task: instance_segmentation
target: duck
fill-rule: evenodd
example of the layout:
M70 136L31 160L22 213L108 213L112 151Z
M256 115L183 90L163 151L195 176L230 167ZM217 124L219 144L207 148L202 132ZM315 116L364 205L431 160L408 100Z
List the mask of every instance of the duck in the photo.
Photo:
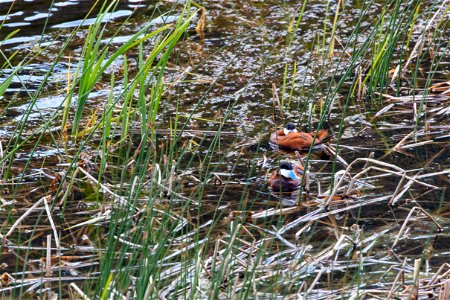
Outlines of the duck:
M325 142L330 138L328 132L325 130L319 130L316 137L315 142L314 137L316 134L316 132L300 132L295 128L295 124L291 122L286 124L284 128L278 130L272 133L270 139L270 143L277 146L281 148L293 150L305 150L312 146L314 141L314 146L321 144Z
M297 165L293 166L293 164L286 161L280 162L279 170L275 171L268 180L268 184L273 190L278 191L288 192L293 191L297 189L301 186L304 169L301 165Z

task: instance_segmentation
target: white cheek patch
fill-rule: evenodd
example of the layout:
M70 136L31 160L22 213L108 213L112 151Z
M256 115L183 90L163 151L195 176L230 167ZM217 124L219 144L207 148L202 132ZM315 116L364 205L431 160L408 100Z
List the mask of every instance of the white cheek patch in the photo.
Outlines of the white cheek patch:
M280 172L281 175L288 178L291 176L289 176L290 170L281 169Z
M289 130L285 128L283 128L284 135L287 135L292 132L297 132L297 130L296 129L290 130Z

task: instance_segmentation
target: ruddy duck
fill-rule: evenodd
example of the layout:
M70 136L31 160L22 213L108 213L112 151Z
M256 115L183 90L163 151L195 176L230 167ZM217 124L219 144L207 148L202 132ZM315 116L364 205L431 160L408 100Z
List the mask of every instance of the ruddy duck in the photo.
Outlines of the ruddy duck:
M313 143L315 132L305 133L307 132L298 132L295 127L294 123L290 122L282 129L280 129L273 133L270 138L270 143L278 146L282 148L294 150L305 150L309 148ZM327 141L329 138L328 132L325 130L319 130L313 145L318 145Z
M293 191L299 188L302 182L303 171L304 171L303 167L299 165L294 166L289 162L281 162L280 165L279 170L275 171L269 179L268 182L269 186L275 191L280 191L286 192Z

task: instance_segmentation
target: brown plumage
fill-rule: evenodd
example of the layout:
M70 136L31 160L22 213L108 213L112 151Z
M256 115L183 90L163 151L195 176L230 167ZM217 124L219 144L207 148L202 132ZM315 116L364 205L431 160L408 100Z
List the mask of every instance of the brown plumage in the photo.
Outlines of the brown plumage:
M285 128L278 130L271 135L270 140L271 143L283 148L295 150L304 150L309 148L313 143L315 132L308 132L310 133L296 131L293 123L288 123ZM313 145L317 145L326 142L329 138L329 133L325 130L319 130L316 138Z

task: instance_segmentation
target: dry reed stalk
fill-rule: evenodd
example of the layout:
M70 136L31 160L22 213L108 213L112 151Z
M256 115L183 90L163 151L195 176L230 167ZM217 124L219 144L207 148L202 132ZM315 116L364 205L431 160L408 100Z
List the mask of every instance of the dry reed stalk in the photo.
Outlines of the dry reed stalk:
M22 216L17 219L15 223L14 223L6 234L2 237L3 241L3 243L5 243L8 236L10 236L23 220L36 209L37 209L40 204L45 201L49 201L52 197L49 195L43 197L34 204L29 208L28 208Z
M414 131L412 131L408 134L397 143L397 144L391 149L395 151L403 145L406 141L407 140L413 135Z
M109 195L113 196L114 201L118 203L123 205L125 207L132 207L136 210L138 209L133 205L124 197L118 195L109 189L106 185L101 183L81 167L78 167L79 170L93 183L98 186L100 186L100 190L99 191L105 194L109 194Z
M448 263L444 263L444 264L440 266L440 267L433 277L431 278L429 282L426 286L427 288L430 287L437 282L446 277L450 276L450 264ZM445 272L445 268L447 269ZM437 284L439 284L438 282Z
M411 209L402 226L395 240L390 249L391 249L392 252L394 252L393 250L406 228L407 223L409 222L412 217L413 213L417 211L421 211L423 213L437 226L439 231L442 231L442 228L432 216L422 208L417 206L416 206Z
M432 144L436 142L433 140L427 140L429 141L424 141L411 144L404 145L399 148L404 149L408 149L418 147L423 145ZM417 138L417 135L416 136Z
M2 160L4 156L3 144L1 140L0 142L0 160ZM7 161L3 161L5 162L1 165L0 170L0 176L3 177L4 171Z
M337 223L336 217L333 215L329 215L328 218L330 221L332 226L331 227L331 228L336 239L338 240L340 237L339 227Z
M413 280L413 284L410 292L408 296L408 299L418 299L419 289L419 283L420 285L419 279L421 263L421 259L420 258L414 260L414 265Z
M380 110L374 115L374 119L375 118L380 116L391 109L395 104L396 103L391 103Z
M312 292L317 283L322 275L324 271L324 270L322 267L319 272L317 274L310 286L306 292L303 296L305 298L306 298L308 294Z
M335 148L329 144L322 144L322 146L325 150L325 151L329 152L330 155L336 157L338 161L342 163L345 167L348 167L349 164L338 154L337 153ZM339 146L341 146L340 144Z
M131 248L136 249L141 249L145 248L141 245L127 241L122 238L117 236L113 236L114 239L116 239L123 244L124 244Z
M339 144L340 149L341 148L348 149L352 151L361 150L370 151L374 149L374 147L368 148L370 147L354 146L352 144L352 146L341 144ZM329 145L331 145L336 148L337 144L326 143Z
M387 299L392 299L394 294L396 290L395 286L396 288L397 283L401 278L404 274L404 269L407 263L407 259L405 258L403 261L399 271L394 281L391 285L391 290L390 288L389 292L387 296Z
M272 82L272 88L273 100L273 104L275 112L277 107L280 112L281 117L284 121L284 115L283 110L278 94L277 89L275 83ZM276 115L275 113L274 116ZM275 119L274 120L275 122Z
M69 284L69 292L73 291L72 290L78 294L81 298L83 300L91 300L87 296L76 284L72 282L72 283ZM76 299L73 294L72 297L74 299Z
M97 217L91 219L71 226L71 227L66 228L65 230L69 230L75 228L76 228L87 225L99 223L100 222L109 220L111 216L111 211L112 210L108 209L103 212L99 213Z
M413 182L424 186L428 188L437 189L439 189L439 187L422 182L416 179L415 176L413 177L406 175L407 170L404 170L396 166L392 165L389 166L392 168L399 169L402 171L398 172L397 172L372 166L371 166L360 172L354 176L353 177L350 182L347 189L346 194L350 194L353 188L353 186L356 180L366 173L367 173L372 170L375 170L387 173L392 174L403 177L409 180L411 183L408 183L409 187ZM367 161L374 162L378 162L379 164L379 161L371 159ZM340 180L338 184L338 188L341 184L342 180ZM349 169L349 167L346 171L346 173ZM380 165L385 165L384 163ZM336 191L336 186L335 189Z
M406 173L404 173L396 188L396 189L393 194L389 202L389 205L393 205L395 203L394 200L398 194L400 190L400 186L401 187L406 175Z
M204 238L204 239L198 241L190 244L184 247L183 247L177 251L176 251L160 260L160 262L164 262L182 254L204 243L208 241L208 238Z
M240 280L239 275L240 274L236 274L233 282L233 287L231 292L230 299L239 299L236 297L236 293L238 289L238 284ZM253 288L254 288L253 284L252 287Z
M159 300L160 299L169 299L166 297L170 296L170 293L175 290L178 286L182 285L187 282L190 283L193 276L194 268L193 266L189 266L185 272L187 273L183 274L180 274L166 287L162 290L154 292L158 295ZM178 293L181 291L177 291ZM174 295L173 293L172 296Z
M69 281L70 282L76 281L91 280L99 278L95 276L61 276L59 277L48 277L30 278L26 278L20 281L16 280L14 286L9 286L5 288L0 288L0 292L10 291L14 289L23 288L27 286L31 286L25 291L30 292L35 290L44 284L48 282L65 282Z
M449 280L445 282L441 288L441 289L438 296L438 300L446 300L450 299L450 280Z
M51 277L52 273L51 264L51 234L50 234L46 236L47 240L47 244L46 242L47 247L46 256L45 269L45 273L47 277Z
M188 201L193 204L195 205L199 205L200 204L196 201L190 198L188 198L180 194L175 192L171 189L170 189L160 182L162 180L156 181L153 176L152 179L144 183L144 186L151 182L155 183L156 184L161 188L172 195L174 195L179 198L183 200ZM193 175L189 175L191 178L191 176L195 178L196 179ZM197 179L199 183L201 181Z
M137 177L136 175L133 179L129 195L130 195L130 198L134 196L133 195L136 189L139 179L138 175Z
M398 65L397 65L396 69L395 67L393 74L392 72L392 77L390 83L390 85L393 85L395 82L396 78L397 78L400 71L400 67L402 66Z
M299 239L302 233L309 229L311 226L313 222L311 220L310 222L306 222L308 223L294 234L296 235L294 235L296 240L300 240Z
M364 87L363 84L362 75L363 77L363 70L361 65L359 64L356 71L357 73L357 81L358 85L357 94L357 99L359 103L362 100Z
M16 246L18 245L7 245L8 248L11 249L25 250L29 249L30 250L34 250L43 251L47 249L46 247L21 246L22 245ZM74 249L77 251L82 251L81 248L79 249L76 248L78 247L74 245L69 248L63 247L60 248L61 251L67 251L73 249ZM52 250L57 250L57 248L52 248Z
M248 226L256 228L263 232L267 233L275 237L288 247L294 249L298 249L298 246L295 245L290 242L281 236L276 230L274 227L275 231L271 231L267 229L260 227L257 226L253 224L249 223Z
M380 197L368 200L364 200L352 205L346 206L348 207L332 210L333 211L324 212L324 208L322 207L319 208L310 213L304 215L294 221L287 224L281 227L278 232L282 234L294 228L298 225L305 222L314 221L322 218L327 217L332 214L336 214L347 211L364 206L380 202L385 201L391 197L389 195Z
M418 54L417 54L419 50L423 45L424 40L426 32L428 32L432 26L434 21L439 14L440 14L442 10L446 9L448 5L448 1L443 1L442 4L435 13L428 23L419 37L412 51L411 52L409 57L402 69L402 74L406 73L407 68L411 62Z
M78 173L79 173L79 169L77 167L74 172L70 179L69 183L65 189L65 192L63 196L59 202L58 204L60 207L63 206L71 192L72 192L72 187L76 177L77 177Z
M270 208L264 211L258 212L251 215L251 219L265 218L277 215L283 215L291 213L298 211L302 210L301 209L300 207L287 207L289 208L284 208L276 209Z
M416 176L410 177L412 176L405 175L405 178L413 182L428 188L435 189L440 189L440 187L434 185L428 184L424 182L417 180L417 178ZM383 171L387 173L393 174L399 176L403 176L403 173L409 172L412 170L405 170L402 172L396 172L371 166L373 167L370 167L374 170Z
M412 185L413 183L412 179L411 181L410 179L401 191L397 193L397 191L399 188L401 183L399 183L393 196L389 202L389 205L394 205L403 195L403 194L407 192Z
M56 248L58 249L57 251L57 255L60 255L60 250L59 250L61 246L60 243L60 239L59 239L57 230L53 219L52 216L49 205L48 205L47 201L43 201L44 203L45 208L51 227L52 228L55 239Z
M195 229L185 234L175 238L172 240L174 243L178 243L185 242L194 235L198 233L199 230L207 227L213 223L213 220L209 220L203 224L199 226Z
M173 183L175 174L175 167L176 163L174 159L172 162L171 170L170 171L167 185L168 191L167 197L171 198L170 197L172 192Z
M167 84L167 88L162 92L165 93L166 93L172 89L174 85L183 80L187 75L191 74L192 66L188 66L179 74L178 75L172 82L168 83ZM209 83L213 82L208 80Z
M52 237L50 233L46 238L46 244L47 248L46 255L46 259L44 264L45 268L45 276L47 277L51 277L52 275L52 271L51 252L51 243ZM48 299L53 299L52 294L50 281L45 283L45 288L47 291L46 296L47 294ZM45 200L44 203L46 202Z
M295 154L298 160L300 165L304 168L306 168L305 163L303 159L298 151L295 151Z

